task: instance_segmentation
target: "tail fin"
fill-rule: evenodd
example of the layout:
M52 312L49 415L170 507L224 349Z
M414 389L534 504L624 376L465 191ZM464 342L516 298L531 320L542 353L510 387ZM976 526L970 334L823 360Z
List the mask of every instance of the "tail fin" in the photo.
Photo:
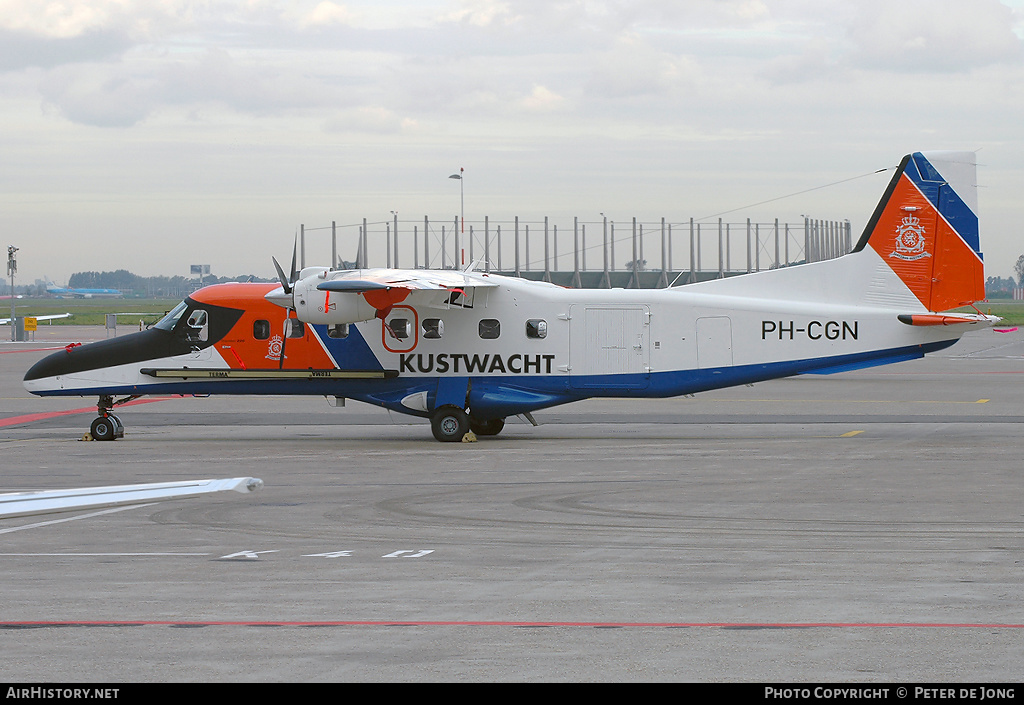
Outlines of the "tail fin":
M984 298L984 271L979 239L975 154L971 152L937 152L925 154L918 152L904 158L875 211L854 251L870 247L881 257L914 294L928 311L939 312L973 303Z

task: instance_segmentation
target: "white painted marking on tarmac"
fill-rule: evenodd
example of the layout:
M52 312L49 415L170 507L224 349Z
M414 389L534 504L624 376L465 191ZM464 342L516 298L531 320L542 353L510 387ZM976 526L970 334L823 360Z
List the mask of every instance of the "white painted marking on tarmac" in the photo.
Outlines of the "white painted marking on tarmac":
M181 552L127 552L83 553L64 552L62 553L0 553L0 557L179 557L183 556L190 557L211 555L207 553Z
M418 551L406 550L399 550L383 556L381 558L394 558L398 557L411 558L416 558L424 556L434 552L434 549L422 550ZM404 555L406 554L412 554L410 555Z
M223 556L219 559L235 559L256 560L261 554L277 552L277 550L255 551L245 550Z
M27 529L36 528L82 519L143 507L152 506L157 503L148 503L144 504L111 508L85 514L29 524L21 526L4 529L0 529L0 534L15 532Z
M353 554L353 550L340 550L340 551L312 554L304 554L303 557L323 557L328 558L349 557Z

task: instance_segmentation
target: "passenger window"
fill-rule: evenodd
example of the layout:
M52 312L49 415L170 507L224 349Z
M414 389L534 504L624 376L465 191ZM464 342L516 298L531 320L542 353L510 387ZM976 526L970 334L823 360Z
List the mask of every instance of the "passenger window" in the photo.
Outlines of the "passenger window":
M329 337L335 339L343 339L348 337L349 333L349 324L335 324L328 327L327 332Z
M300 338L304 337L304 326L303 322L296 319L286 319L284 328L285 332L285 337L290 338Z
M423 334L424 339L439 339L443 337L444 326L442 319L435 318L424 319L422 326Z
M482 319L479 323L478 329L480 338L485 339L497 339L500 335L500 322L496 319Z
M266 320L256 320L253 324L253 337L257 340L267 340L270 336L270 323Z
M547 330L547 325L545 320L541 319L529 319L526 323L526 334L528 338L541 339L546 338Z
M395 338L400 339L407 339L410 334L410 323L409 319L403 318L395 318L390 320L389 326Z

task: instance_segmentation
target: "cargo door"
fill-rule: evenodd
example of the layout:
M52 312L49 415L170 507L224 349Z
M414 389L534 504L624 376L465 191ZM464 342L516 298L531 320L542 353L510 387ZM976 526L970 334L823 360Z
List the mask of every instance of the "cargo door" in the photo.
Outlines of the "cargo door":
M570 385L575 388L598 389L641 389L648 387L650 374L650 314L648 306L599 306L575 305L570 308Z

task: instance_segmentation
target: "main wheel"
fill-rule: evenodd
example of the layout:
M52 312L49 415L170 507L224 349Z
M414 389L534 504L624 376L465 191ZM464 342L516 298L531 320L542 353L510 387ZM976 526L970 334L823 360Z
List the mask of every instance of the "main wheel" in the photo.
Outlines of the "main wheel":
M484 420L476 419L470 415L469 425L474 434L478 436L493 436L499 434L503 428L505 423L503 418Z
M109 441L115 439L116 426L113 420L108 417L98 416L92 423L90 427L90 434L94 440L103 441Z
M435 411L431 417L431 428L435 439L441 442L460 442L468 431L470 426L468 414L462 409L456 406L446 405Z

